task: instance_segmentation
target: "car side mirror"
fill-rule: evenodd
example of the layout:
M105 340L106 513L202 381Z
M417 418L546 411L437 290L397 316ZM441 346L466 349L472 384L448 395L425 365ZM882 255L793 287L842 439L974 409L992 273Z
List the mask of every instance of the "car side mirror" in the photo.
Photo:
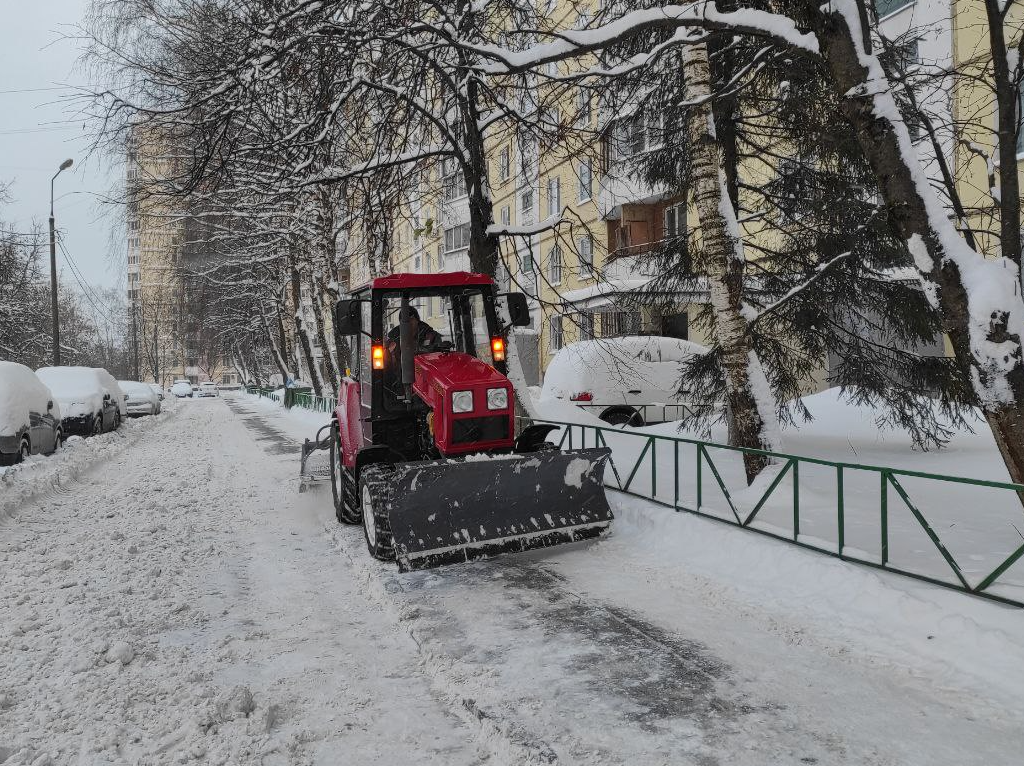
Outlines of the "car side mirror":
M513 326L525 327L531 324L531 318L526 295L518 292L506 294L507 307L510 320Z
M335 309L335 331L341 335L355 335L361 333L361 301L356 299L342 299L337 302Z
M53 409L54 405L53 401L49 400L47 404L47 411L49 411Z
M111 397L109 393L105 393L103 397L103 402L107 402L111 400Z

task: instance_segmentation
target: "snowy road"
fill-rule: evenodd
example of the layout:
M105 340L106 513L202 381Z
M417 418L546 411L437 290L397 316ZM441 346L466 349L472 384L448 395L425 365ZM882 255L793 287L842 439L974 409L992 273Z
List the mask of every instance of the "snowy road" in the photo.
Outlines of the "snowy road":
M358 529L337 526L325 491L296 494L296 444L309 428L300 419L239 398L188 402L73 484L23 503L14 518L0 522L0 605L0 764L166 762L368 764L798 764L1015 764L1024 745L1020 644L1006 637L1024 633L1021 614L960 596L969 614L931 617L914 594L897 593L893 620L823 625L828 599L841 599L854 617L873 614L876 574L786 548L772 568L722 586L691 549L690 565L679 564L688 545L714 549L741 570L750 564L745 533L671 515L691 535L680 544L650 523L643 506L618 504L614 536L604 542L405 575L368 558ZM823 581L820 590L796 590L794 571ZM872 596L866 605L831 578L839 577ZM976 664L958 658L977 651Z

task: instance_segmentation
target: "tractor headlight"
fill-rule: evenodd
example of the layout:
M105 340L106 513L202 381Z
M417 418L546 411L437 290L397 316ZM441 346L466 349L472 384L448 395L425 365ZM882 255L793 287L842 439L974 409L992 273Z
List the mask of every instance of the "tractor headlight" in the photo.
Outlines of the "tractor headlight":
M487 406L489 410L500 410L507 409L508 405L508 396L507 389L502 388L490 388L487 392Z
M452 394L452 409L454 413L461 413L472 412L474 408L473 397L472 391L457 391Z

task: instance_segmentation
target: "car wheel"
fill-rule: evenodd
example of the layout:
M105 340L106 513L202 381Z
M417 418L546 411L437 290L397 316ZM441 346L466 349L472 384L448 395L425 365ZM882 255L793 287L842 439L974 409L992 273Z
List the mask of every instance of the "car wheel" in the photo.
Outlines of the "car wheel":
M64 447L63 440L63 435L62 431L59 427L55 434L53 450L49 454L53 455L60 451Z
M103 420L102 413L97 413L94 417L92 433L93 436L97 436L103 434Z
M22 462L31 456L31 446L28 437L23 437L20 444L17 462Z
M119 410L115 411L113 426L113 430L118 430L121 425L121 415Z
M644 420L640 413L635 409L628 407L622 407L606 410L601 414L600 419L609 424L615 426L620 426L639 427L644 425Z

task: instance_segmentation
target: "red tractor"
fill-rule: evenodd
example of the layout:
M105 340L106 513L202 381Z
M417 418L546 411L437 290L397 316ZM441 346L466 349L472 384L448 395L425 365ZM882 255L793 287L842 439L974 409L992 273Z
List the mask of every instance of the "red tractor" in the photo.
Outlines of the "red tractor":
M506 353L509 327L528 325L531 319L524 294L498 295L494 281L485 275L460 272L436 274L397 274L376 279L337 304L335 318L337 333L349 337L353 363L343 378L329 436L307 444L330 448L330 471L336 515L341 523L363 524L369 553L381 560L396 560L402 571L589 538L606 531L612 518L602 481L610 450L599 448L560 451L547 440L553 425L529 425L517 434L513 385L507 376ZM500 300L505 302L509 324L498 319Z

